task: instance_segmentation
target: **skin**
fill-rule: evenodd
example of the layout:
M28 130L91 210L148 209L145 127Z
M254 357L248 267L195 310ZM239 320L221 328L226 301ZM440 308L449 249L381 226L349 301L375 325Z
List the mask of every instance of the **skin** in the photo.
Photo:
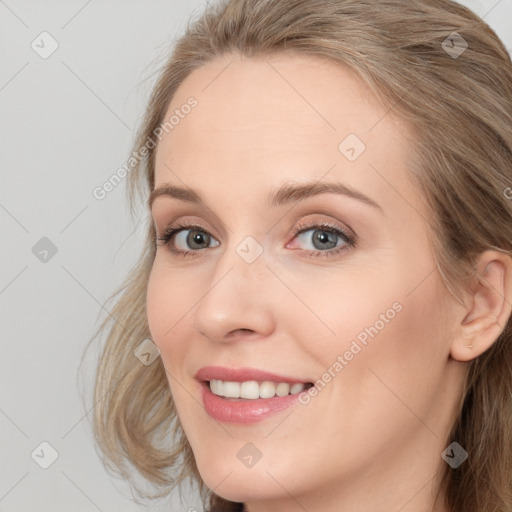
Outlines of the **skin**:
M243 502L249 512L337 511L362 512L381 510L408 512L450 511L440 500L434 508L438 472L446 468L440 454L445 450L468 363L492 345L510 316L511 259L494 250L483 253L478 263L479 277L460 305L446 290L435 267L421 196L408 179L411 130L384 108L351 71L317 57L278 54L267 58L247 58L226 54L192 72L176 92L165 118L195 95L199 105L160 140L156 154L155 187L170 184L193 189L203 198L204 206L161 195L151 205L157 236L177 221L197 223L210 236L199 251L186 244L187 230L174 240L174 249L197 251L187 258L174 254L160 241L147 290L148 322L154 342L159 347L180 420L192 448L202 479L215 493L229 500ZM205 412L195 374L202 366L251 367L314 382L348 350L353 340L397 302L403 307L307 405L298 404L263 421L249 425L219 423ZM275 207L266 206L266 195L284 183L312 181L343 182L371 197L383 211L350 197L328 193ZM323 220L356 234L356 246L330 256L313 241L314 227L297 237L292 230L304 222L314 226ZM351 132L364 142L366 150L352 163L337 149L341 141ZM264 252L250 265L235 250L248 235L256 239ZM248 469L236 454L249 441L263 454L260 460ZM343 238L334 236L337 247L345 245Z

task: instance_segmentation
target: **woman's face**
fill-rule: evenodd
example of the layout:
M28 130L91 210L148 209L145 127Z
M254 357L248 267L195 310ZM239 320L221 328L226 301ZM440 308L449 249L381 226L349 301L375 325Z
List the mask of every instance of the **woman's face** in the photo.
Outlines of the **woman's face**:
M342 499L350 511L352 502L389 510L424 510L418 506L428 501L433 476L440 466L462 374L462 364L450 358L450 338L455 314L460 313L441 283L428 242L426 217L419 194L409 180L407 127L383 108L357 78L341 66L315 57L282 55L251 59L226 55L192 72L175 94L164 120L174 117L157 148L154 189L170 186L186 190L191 197L169 191L155 195L151 210L159 238L170 228L181 229L166 242L159 241L148 287L147 303L150 331L162 357L176 408L204 482L223 498L252 504L251 510L275 510L328 510ZM301 391L300 383L316 383L316 389ZM214 394L206 381L230 381L213 383Z

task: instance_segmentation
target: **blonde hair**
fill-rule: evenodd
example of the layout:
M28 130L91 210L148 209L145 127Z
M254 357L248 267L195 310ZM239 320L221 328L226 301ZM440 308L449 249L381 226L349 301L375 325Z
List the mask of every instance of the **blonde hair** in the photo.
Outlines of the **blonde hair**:
M415 159L411 174L433 216L429 219L437 267L447 287L460 300L459 292L475 271L475 257L490 247L510 254L512 237L512 203L504 192L512 185L512 65L508 52L493 30L469 9L450 0L231 0L210 6L188 28L176 44L155 85L133 149L139 152L163 121L168 106L181 82L195 69L221 55L237 52L248 57L288 51L331 59L355 72L371 89L384 106L413 127ZM94 336L105 331L106 340L98 365L94 395L94 433L107 468L131 481L130 465L158 490L152 494L136 489L140 496L162 497L190 476L197 484L202 498L215 510L238 511L241 505L224 500L208 490L202 481L174 405L161 359L146 367L133 354L143 340L150 337L146 311L146 288L155 253L153 222L148 221L147 241L138 263L126 281L109 299L117 302ZM455 471L446 465L441 487L453 512L510 512L512 508L512 328L510 319L492 347L470 363L457 418L446 444L456 440L470 455ZM144 198L154 187L154 148L129 173L128 191L132 212L136 191ZM443 41L455 31L469 46L457 59L444 49Z

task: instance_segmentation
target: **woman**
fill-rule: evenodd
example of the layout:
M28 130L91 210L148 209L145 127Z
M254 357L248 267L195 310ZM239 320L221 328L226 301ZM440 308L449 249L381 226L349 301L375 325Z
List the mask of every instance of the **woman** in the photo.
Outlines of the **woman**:
M128 461L164 495L187 477L197 482L208 511L365 511L382 510L454 512L510 511L512 507L512 334L511 330L512 266L512 64L504 45L486 24L466 8L449 0L264 0L233 0L209 7L179 41L156 83L135 145L133 167L129 172L130 200L138 190L148 202L148 239L138 266L119 292L119 300L101 329L108 331L96 381L95 433L108 465L129 479Z

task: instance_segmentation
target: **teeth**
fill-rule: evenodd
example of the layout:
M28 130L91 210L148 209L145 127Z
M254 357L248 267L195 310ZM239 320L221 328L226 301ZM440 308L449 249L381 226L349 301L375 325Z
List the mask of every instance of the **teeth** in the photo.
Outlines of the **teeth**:
M219 380L211 380L209 384L211 390L214 394L228 398L240 398L247 399L270 398L276 396L280 397L299 393L305 389L306 385L302 383L288 384L290 383L277 383L266 381L260 383L256 381L236 382L227 382Z
M305 385L301 383L297 383L290 386L290 394L296 394L302 391L305 387Z
M278 383L276 387L276 395L282 397L280 396L285 396L289 394L290 392L290 384L284 383Z
M247 399L256 399L260 397L260 388L259 384L255 381L249 381L241 383L240 388L240 397ZM216 381L221 383L222 386L222 381Z
M222 391L224 396L230 398L239 398L240 396L240 383L236 382L224 382L223 385Z

